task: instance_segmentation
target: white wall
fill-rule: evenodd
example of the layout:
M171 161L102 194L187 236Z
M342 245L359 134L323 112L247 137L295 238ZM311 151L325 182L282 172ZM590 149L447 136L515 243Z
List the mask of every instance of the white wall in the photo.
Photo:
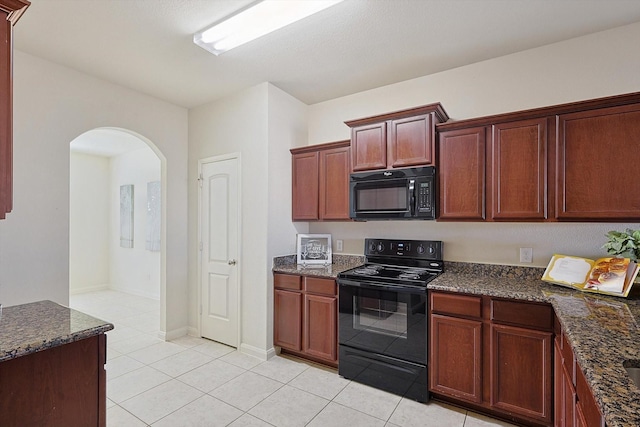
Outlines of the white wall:
M240 153L241 205L242 209L241 220L240 290L242 299L241 312L241 346L247 351L261 357L266 357L267 275L267 178L268 166L267 145L268 141L267 126L267 102L268 84L264 83L216 102L189 110L189 308L189 324L194 332L198 324L198 311L197 300L199 283L197 274L198 210L198 187L197 182L198 160L230 153Z
M165 294L161 300L161 330L170 336L185 333L187 325L187 143L188 127L187 110L15 50L14 58L14 210L0 224L0 299L6 306L46 299L68 305L69 285L69 180L70 176L69 143L78 136L89 130L102 127L125 128L155 146L154 151L161 157L163 180L168 183L162 194L166 235L162 236L166 260L162 278Z
M291 158L288 154L290 149L297 146L304 145L307 140L307 105L294 98L273 85L269 85L268 98L268 168L268 212L267 263L266 267L268 271L267 292L267 347L271 348L273 344L273 312L273 300L272 296L273 282L273 275L270 273L273 257L295 253L296 249L296 233L308 233L308 223L292 222L291 217L292 208L291 204L292 168Z
M109 288L149 298L160 299L160 252L152 252L146 249L147 211L147 183L160 180L161 172L160 161L150 148L142 148L110 158L110 180L109 199L110 223L109 250ZM133 248L121 248L120 243L120 185L134 185L134 241Z
M109 161L107 157L71 152L70 157L70 202L69 221L70 225L69 246L69 285L71 293L85 292L108 287L109 281L109 178Z
M197 274L198 241L197 218L198 195L197 178L198 160L214 156L237 152L241 154L242 209L241 222L241 260L240 267L242 308L241 331L241 350L266 359L272 352L272 256L291 253L295 248L296 226L307 231L307 224L292 224L290 220L291 210L290 190L291 186L291 162L288 149L306 143L306 105L268 83L264 83L219 101L190 110L189 117L189 161L190 177L189 196L189 233L191 244L189 248L190 324L195 330L198 323L197 297L199 284Z
M349 130L344 121L440 101L451 118L462 119L632 92L640 91L640 57L637 44L640 39L640 23L627 26L487 61L309 106L309 145L349 138ZM533 264L525 265L545 266L554 252L566 253L584 256L604 255L601 245L606 241L605 233L611 229L640 228L640 224L605 224L601 223L547 224L519 223L515 224L412 222L391 221L359 223L310 223L310 232L332 233L334 239L345 239L344 252L362 254L364 237L435 239L444 240L445 260L491 263L519 264L518 247L533 247Z

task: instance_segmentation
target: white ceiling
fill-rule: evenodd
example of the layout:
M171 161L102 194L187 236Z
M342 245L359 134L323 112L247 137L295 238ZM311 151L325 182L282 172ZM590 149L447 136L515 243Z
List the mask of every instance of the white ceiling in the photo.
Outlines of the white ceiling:
M32 4L15 28L15 48L187 108L204 104L267 80L305 103L310 104L587 34L640 21L640 0L347 0L318 14L216 57L192 43L192 34L245 6L253 0L32 0Z

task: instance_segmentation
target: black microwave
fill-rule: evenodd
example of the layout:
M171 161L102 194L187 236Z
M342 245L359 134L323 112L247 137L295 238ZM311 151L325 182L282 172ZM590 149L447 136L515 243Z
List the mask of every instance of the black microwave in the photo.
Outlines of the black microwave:
M395 220L414 219L431 220L436 218L436 180L435 167L419 167L391 170L382 170L354 173L350 175L350 217L355 220Z

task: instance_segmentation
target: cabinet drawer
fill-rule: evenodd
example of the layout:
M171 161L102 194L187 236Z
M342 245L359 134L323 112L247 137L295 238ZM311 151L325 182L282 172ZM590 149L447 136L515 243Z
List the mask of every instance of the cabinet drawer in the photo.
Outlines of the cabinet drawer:
M477 318L481 318L482 314L481 309L481 297L461 294L456 294L436 292L430 292L430 307L432 312L451 315Z
M577 404L583 415L587 426L600 426L604 425L601 412L582 371L578 365L576 372L576 384Z
M514 301L509 300L491 299L491 321L500 323L504 323L542 330L549 331L553 331L553 311L550 305L526 302Z
M304 277L304 288L306 292L311 293L332 296L336 296L336 283L334 279L319 278L315 277Z
M293 275L276 273L274 275L274 287L282 289L301 290L301 281L302 277L297 275Z

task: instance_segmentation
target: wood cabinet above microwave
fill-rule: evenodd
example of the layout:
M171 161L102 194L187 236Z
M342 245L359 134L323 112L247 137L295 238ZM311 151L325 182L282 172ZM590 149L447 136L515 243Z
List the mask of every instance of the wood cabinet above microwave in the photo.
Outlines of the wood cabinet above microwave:
M435 161L435 124L447 121L448 117L441 104L437 103L409 109L345 122L351 129L351 154L353 171L360 171L434 165Z

